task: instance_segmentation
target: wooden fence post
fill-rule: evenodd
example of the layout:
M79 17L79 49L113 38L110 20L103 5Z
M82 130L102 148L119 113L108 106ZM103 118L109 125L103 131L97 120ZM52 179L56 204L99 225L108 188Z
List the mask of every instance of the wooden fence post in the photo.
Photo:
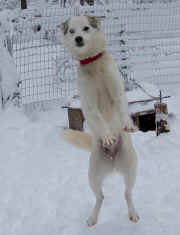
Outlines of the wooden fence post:
M27 0L21 0L21 9L27 9Z
M168 104L164 103L159 102L161 103L156 103L154 104L156 116L156 134L157 136L161 134L161 133L168 132L171 130L169 129L167 120L166 120L168 116L168 112L167 105Z

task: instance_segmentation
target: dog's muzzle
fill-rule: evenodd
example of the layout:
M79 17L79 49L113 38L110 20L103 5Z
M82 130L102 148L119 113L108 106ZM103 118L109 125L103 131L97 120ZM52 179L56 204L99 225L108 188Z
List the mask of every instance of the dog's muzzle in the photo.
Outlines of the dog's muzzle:
M84 42L82 37L80 36L78 36L75 38L76 46L80 47L84 46Z

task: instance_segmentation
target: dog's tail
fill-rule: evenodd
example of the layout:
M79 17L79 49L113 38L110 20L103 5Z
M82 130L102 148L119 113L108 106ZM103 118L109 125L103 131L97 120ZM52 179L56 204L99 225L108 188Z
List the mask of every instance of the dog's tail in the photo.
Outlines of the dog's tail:
M80 148L84 149L88 151L91 151L92 147L92 137L88 134L87 133L75 130L69 130L71 129L67 130L66 130L61 133L61 135L63 138L64 139L68 142L77 147Z

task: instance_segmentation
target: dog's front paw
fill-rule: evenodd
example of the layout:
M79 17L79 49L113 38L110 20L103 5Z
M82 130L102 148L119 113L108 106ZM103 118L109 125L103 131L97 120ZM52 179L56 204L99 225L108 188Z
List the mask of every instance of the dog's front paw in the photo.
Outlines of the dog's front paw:
M102 137L102 145L104 148L112 146L116 141L116 138L113 136L110 135L106 135Z
M119 148L118 147L120 139L119 137L109 136L107 136L101 139L101 146L100 146L102 151L104 154L105 159L108 159L113 160L116 155Z
M97 222L97 218L96 218L92 216L90 216L87 221L88 226L90 227L94 226Z

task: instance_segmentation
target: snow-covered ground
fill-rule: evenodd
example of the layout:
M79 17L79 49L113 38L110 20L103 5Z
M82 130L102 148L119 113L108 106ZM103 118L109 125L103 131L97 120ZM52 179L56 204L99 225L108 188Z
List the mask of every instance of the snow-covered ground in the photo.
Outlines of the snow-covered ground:
M105 183L104 188L105 200L98 224L92 228L88 228L86 224L86 220L94 204L94 197L88 185L87 173L88 167L89 153L79 150L64 142L60 137L60 133L63 127L67 125L67 115L65 111L58 108L45 112L32 114L30 118L25 115L20 109L10 106L0 115L0 228L0 234L5 235L85 235L89 234L98 235L120 234L125 235L133 234L136 235L150 235L154 234L163 235L179 235L180 227L179 219L180 217L180 149L179 144L180 134L179 130L180 124L180 96L178 92L179 87L175 87L173 91L177 91L176 96L169 101L169 111L174 113L175 117L171 124L171 132L156 137L154 132L143 133L139 132L132 134L133 141L138 154L138 173L136 186L134 190L134 198L137 209L141 218L139 224L132 224L128 219L126 204L124 198L124 187L122 179L119 175L110 176Z

